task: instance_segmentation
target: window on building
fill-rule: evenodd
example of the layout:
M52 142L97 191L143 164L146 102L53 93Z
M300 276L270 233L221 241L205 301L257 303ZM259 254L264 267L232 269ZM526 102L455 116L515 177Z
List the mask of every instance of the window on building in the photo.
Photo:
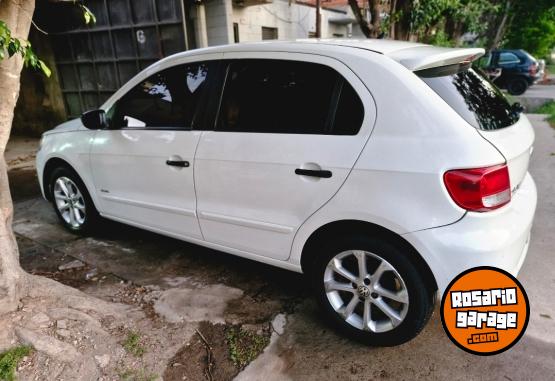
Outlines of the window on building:
M238 60L230 63L218 121L218 130L235 132L277 133L300 134L328 134L355 135L361 127L364 110L361 100L347 81L332 68L321 64L294 61L253 59L254 60Z
M270 27L262 27L262 40L274 40L278 39L278 28Z
M192 129L206 90L209 64L203 63L195 63L193 64L181 65L163 70L151 76L136 86L116 102L112 109L108 113L113 127L144 127L163 128Z
M233 23L233 24L234 42L236 43L240 42L239 33L239 27L238 23Z

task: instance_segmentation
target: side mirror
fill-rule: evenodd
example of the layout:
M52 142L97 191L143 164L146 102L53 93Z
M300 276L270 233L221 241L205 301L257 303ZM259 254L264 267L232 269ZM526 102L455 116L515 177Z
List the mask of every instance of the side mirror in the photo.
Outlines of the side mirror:
M108 126L105 110L98 109L96 110L92 110L84 112L81 116L81 120L83 124L86 128L94 130L103 129L107 128Z

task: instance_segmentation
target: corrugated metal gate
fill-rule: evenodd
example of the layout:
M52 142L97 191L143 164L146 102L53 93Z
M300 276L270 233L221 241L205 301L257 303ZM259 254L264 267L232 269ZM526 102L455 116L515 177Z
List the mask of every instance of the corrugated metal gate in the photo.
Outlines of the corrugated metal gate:
M135 74L160 58L186 49L182 5L181 0L90 0L85 3L95 15L97 21L94 26L51 36L61 87L68 116L73 117L80 115L85 110L96 108L100 105L114 92Z

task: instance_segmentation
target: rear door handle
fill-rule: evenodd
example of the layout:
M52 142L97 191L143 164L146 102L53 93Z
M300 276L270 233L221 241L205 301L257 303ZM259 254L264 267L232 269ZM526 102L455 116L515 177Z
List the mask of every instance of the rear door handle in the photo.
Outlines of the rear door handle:
M296 170L295 168L295 172L297 175L314 177L325 178L331 178L332 176L332 172L328 170L313 170L297 168Z
M190 163L188 161L176 160L166 160L166 164L170 166L183 167L189 167Z

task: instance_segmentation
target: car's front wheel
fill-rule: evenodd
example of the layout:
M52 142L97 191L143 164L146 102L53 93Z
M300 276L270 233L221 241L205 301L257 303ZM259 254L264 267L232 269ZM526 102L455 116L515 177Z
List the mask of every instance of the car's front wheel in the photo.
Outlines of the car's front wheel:
M50 197L55 211L63 225L72 232L82 232L89 231L94 225L98 219L99 215L84 184L77 174L71 169L63 167L59 167L51 173L49 185Z
M407 253L398 245L365 236L343 237L321 246L320 252L315 255L311 273L312 283L318 300L330 322L344 334L370 345L379 346L391 346L401 344L415 337L423 328L431 315L434 305L435 291L423 277L409 257L412 253Z

